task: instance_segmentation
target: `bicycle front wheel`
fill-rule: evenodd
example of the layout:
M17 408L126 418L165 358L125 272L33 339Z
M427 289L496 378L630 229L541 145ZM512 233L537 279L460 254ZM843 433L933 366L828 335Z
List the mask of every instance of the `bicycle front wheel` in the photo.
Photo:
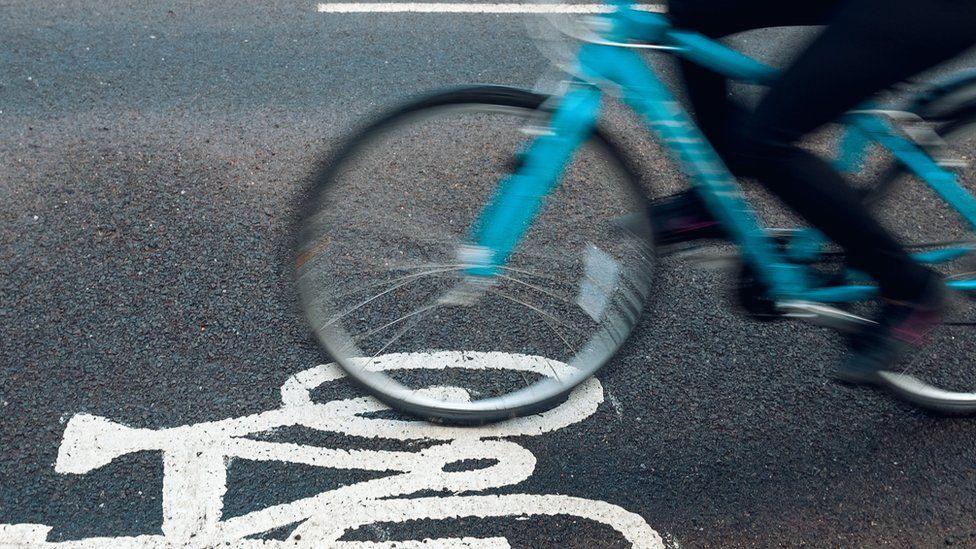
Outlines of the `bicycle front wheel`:
M346 372L375 396L395 409L428 419L462 423L484 423L540 411L557 404L612 356L634 327L651 288L653 250L647 205L623 161L599 132L575 154L557 187L549 193L527 232L495 275L472 285L470 275L473 226L491 199L498 182L520 166L517 153L546 121L542 95L500 87L476 87L447 92L405 105L362 130L313 177L300 220L296 266L301 306L320 343Z

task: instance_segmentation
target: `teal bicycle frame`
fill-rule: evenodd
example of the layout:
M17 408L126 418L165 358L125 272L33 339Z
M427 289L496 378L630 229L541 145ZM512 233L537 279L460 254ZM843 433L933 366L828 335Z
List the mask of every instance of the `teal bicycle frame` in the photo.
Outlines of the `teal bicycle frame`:
M528 229L547 196L557 185L574 152L592 135L600 110L603 84L609 83L621 91L623 101L640 116L646 125L683 168L713 214L718 219L775 301L834 303L864 300L876 296L877 289L852 270L848 285L815 288L811 283L808 269L795 261L798 256L816 257L826 239L818 232L808 228L795 233L786 252L778 249L767 230L761 226L729 170L662 81L634 49L620 46L631 41L654 44L739 82L767 85L777 76L777 71L702 35L673 28L665 16L637 9L629 2L614 2L615 10L601 18L607 31L603 41L582 43L576 62L577 79L560 99L546 131L526 145L521 154L520 170L502 180L473 228L471 239L479 253L477 265L466 270L470 276L490 277L503 265ZM958 184L955 174L939 165L924 149L898 132L884 117L865 109L845 116L848 132L842 142L838 168L856 170L872 144L883 147L927 184L976 230L976 199ZM973 251L973 246L963 245L915 255L918 262L937 263L953 260ZM966 291L976 290L976 280L948 281L950 288Z

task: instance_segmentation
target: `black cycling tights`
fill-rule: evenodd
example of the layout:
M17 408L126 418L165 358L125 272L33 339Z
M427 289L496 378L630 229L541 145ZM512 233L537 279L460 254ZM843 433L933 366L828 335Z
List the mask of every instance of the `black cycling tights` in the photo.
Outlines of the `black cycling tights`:
M899 243L862 206L858 195L829 163L795 145L802 136L833 120L875 93L954 56L976 43L976 0L670 0L670 15L675 24L716 38L751 29L781 26L826 25L825 29L812 41L765 95L754 112L740 117L727 100L726 83L720 75L686 62L681 65L698 123L736 174L754 176L796 212L846 250L850 263L878 280L885 297L912 298L928 280L929 272L913 261Z

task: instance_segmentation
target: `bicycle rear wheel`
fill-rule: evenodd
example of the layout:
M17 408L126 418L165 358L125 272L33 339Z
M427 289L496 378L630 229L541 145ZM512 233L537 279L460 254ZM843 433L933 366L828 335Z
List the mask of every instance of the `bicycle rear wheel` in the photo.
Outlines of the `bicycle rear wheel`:
M478 87L451 91L407 104L362 130L313 177L300 220L296 266L301 306L318 339L334 360L369 392L397 410L428 419L462 423L484 423L536 412L557 404L612 356L634 327L651 288L653 253L650 222L644 198L621 158L599 132L577 152L531 226L498 274L474 286L466 272L472 265L472 227L503 177L519 166L516 152L546 120L542 95L500 87ZM435 368L410 367L426 361L440 365Z
M973 355L974 343L974 321L976 317L976 301L957 299L952 305L948 320L937 328L928 337L923 347L903 360L877 373L876 383L892 392L896 396L924 410L938 415L955 416L976 414L976 366ZM961 279L976 280L976 272L970 271L949 275L949 279Z
M935 330L922 349L902 362L878 373L876 382L896 395L920 408L939 415L976 415L976 366L973 354L976 317L976 304L970 291L968 300L956 294L946 323ZM911 188L903 184L915 180L909 169L897 162L892 162L873 183L865 195L866 202L875 208L881 218L889 218L892 226L897 225L896 220L911 212L920 218L912 221L913 252L934 251L938 249L973 247L974 232L954 215L946 215L947 207L921 184ZM976 190L971 182L976 181L976 170L971 164L971 152L976 142L976 106L971 101L941 106L920 101L914 110L932 125L932 129L945 143L945 150L938 151L945 157L957 159L956 168L960 181L971 193ZM950 281L976 282L976 262L971 255L935 267ZM976 97L976 85L961 79L958 83L971 91L963 97ZM944 93L931 95L935 101L945 96L957 95L961 88L947 88ZM897 204L910 205L902 208L892 207Z

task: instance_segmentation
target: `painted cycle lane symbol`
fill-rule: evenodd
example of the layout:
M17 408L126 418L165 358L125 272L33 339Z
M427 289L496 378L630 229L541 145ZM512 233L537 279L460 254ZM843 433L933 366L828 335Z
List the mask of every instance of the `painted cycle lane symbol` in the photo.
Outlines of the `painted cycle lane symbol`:
M47 542L50 526L35 524L0 524L0 546L93 547L298 547L509 547L506 537L456 537L394 542L361 542L339 541L347 533L370 524L429 519L540 517L562 515L576 517L607 525L636 548L663 547L662 539L639 515L605 502L562 495L508 494L499 496L483 492L520 483L533 475L537 460L529 450L505 438L542 435L582 421L594 413L604 398L601 382L592 378L576 389L565 403L542 414L477 428L442 426L422 422L365 417L388 408L371 398L362 397L314 403L311 391L345 376L336 365L323 365L293 375L281 386L281 408L243 417L156 430L128 427L99 416L78 413L67 424L54 469L61 474L86 474L132 452L161 451L164 467L161 534ZM275 505L222 520L223 501L227 490L227 467L229 459L294 463L326 468L390 472L388 476L347 485L284 504ZM439 352L385 355L377 362L384 368L502 367L525 371L547 370L554 362L537 357L499 353ZM415 452L328 448L251 439L247 436L293 426L360 437L402 441L439 441L434 445ZM493 464L477 470L447 471L446 466L468 460L489 460ZM254 539L266 532L297 523L285 541ZM457 495L406 497L426 490ZM556 363L556 375L568 371L568 365Z

